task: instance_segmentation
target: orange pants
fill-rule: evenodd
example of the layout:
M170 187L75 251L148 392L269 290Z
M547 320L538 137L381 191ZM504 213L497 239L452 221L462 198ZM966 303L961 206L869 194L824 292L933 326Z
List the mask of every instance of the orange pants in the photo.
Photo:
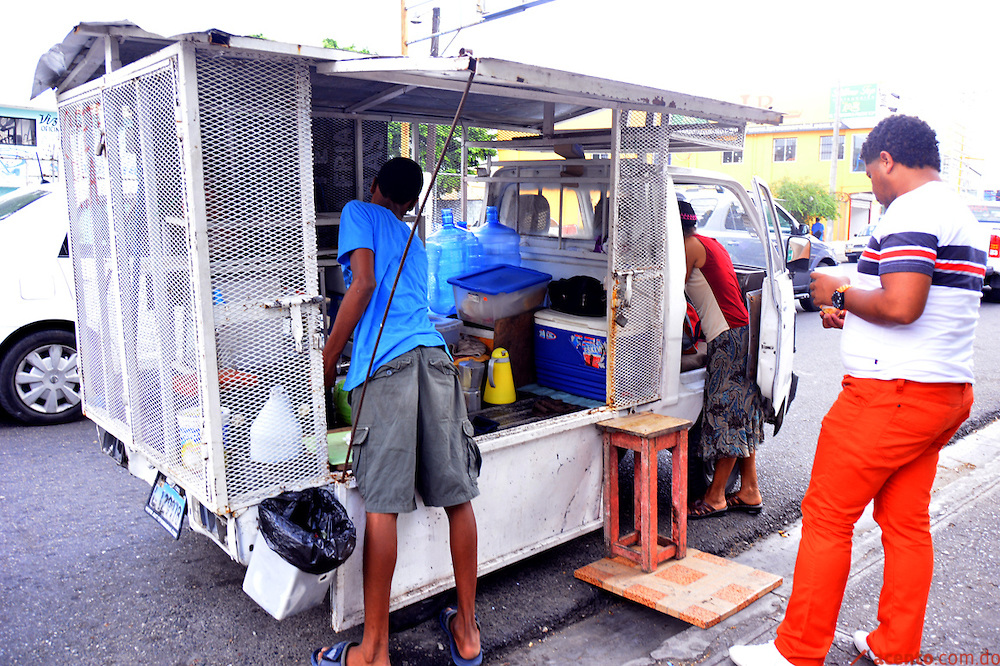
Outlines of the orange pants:
M843 390L823 420L810 482L802 504L803 528L786 615L777 630L776 648L795 666L822 666L832 642L850 569L853 527L870 501L875 500L874 516L881 528L885 560L883 584L878 607L878 628L868 636L870 649L889 663L901 663L919 657L925 612L933 571L933 548L928 510L939 452L970 413L974 393L970 384L861 379L845 376Z

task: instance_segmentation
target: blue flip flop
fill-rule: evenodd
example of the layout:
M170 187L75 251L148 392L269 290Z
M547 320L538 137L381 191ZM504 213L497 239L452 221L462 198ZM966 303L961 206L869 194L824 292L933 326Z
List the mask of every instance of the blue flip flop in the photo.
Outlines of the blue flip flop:
M311 654L311 662L312 666L346 666L346 655L349 648L358 646L360 644L350 641L341 641L324 652L322 647Z
M457 609L451 608L444 608L439 615L439 622L442 629L448 637L450 646L452 660L455 666L481 666L483 659L483 652L481 647L479 654L471 659L466 659L461 656L457 648L456 642L450 626L452 620L457 614ZM479 627L478 617L475 624Z

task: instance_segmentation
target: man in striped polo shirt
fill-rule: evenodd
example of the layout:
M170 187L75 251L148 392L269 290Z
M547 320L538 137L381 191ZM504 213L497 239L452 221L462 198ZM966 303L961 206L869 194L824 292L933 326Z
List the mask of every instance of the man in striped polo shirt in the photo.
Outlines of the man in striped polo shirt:
M813 273L811 291L815 303L836 308L823 314L824 328L844 328L840 347L846 372L841 393L823 420L809 487L802 502L803 528L789 602L775 641L764 645L732 647L729 655L738 666L770 665L821 666L831 645L850 568L853 526L871 500L875 500L874 515L882 530L886 562L875 630L855 632L854 641L861 654L878 663L908 663L919 658L926 605L932 576L934 554L927 513L939 452L969 415L972 399L973 340L985 270L986 241L969 209L940 178L940 159L935 132L919 118L899 115L879 121L860 150L875 196L886 210L858 264L858 276L853 283L839 276Z

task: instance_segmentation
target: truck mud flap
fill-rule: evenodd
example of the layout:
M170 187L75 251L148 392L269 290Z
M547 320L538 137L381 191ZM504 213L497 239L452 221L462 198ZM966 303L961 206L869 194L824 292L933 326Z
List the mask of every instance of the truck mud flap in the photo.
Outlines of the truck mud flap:
M102 452L108 455L120 466L127 469L128 467L128 456L124 444L118 439L103 429L97 426L98 438Z

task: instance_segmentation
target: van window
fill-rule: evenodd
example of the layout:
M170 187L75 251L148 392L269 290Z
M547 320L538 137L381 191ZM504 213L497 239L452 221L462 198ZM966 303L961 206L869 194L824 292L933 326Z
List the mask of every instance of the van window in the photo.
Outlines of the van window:
M593 185L568 183L559 185L526 182L508 184L503 189L497 204L500 222L509 227L514 228L522 235L571 238L585 240L591 240L599 237L607 203L607 197L602 187Z

